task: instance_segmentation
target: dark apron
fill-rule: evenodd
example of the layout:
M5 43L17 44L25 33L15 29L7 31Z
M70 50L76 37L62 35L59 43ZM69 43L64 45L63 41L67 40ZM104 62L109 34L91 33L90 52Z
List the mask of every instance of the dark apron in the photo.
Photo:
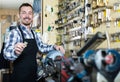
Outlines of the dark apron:
M14 61L13 66L13 72L11 78L11 82L36 82L37 72L37 67L36 56L38 49L35 39L35 37L33 31L32 32L32 33L34 37L34 39L25 39L22 31L20 27L18 27L22 35L23 41L23 42L27 42L28 43L27 46L19 57Z
M10 67L10 61L6 60L3 55L3 51L4 49L5 43L3 42L0 55L0 69L9 69Z

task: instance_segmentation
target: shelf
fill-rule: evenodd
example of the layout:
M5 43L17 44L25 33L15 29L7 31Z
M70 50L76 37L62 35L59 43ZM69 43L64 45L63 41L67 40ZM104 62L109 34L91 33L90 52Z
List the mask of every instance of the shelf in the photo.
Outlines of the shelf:
M98 12L101 11L106 10L106 7L108 9L112 9L114 7L110 6L101 6L103 7L98 7L94 9L93 10L93 14L94 12Z
M69 24L72 23L73 23L74 20L80 20L80 17L76 17L70 20L66 23L59 25L58 28L64 27Z
M76 36L76 37L69 39L72 41L76 40L80 40L81 38L81 36Z
M74 31L79 30L81 29L81 25L80 27L76 27L69 30L69 32L70 32Z

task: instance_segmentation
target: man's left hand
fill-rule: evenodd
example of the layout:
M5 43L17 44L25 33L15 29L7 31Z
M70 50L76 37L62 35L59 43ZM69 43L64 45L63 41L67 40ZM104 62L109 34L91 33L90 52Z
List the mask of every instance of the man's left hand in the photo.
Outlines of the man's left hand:
M61 46L59 46L55 45L54 47L55 49L61 51L64 55L65 53L65 49Z

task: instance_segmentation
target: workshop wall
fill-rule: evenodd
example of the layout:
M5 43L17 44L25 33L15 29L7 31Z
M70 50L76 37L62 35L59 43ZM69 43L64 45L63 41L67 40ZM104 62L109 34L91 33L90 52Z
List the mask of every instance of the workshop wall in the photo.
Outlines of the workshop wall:
M58 0L43 0L43 12L42 10L43 14L42 17L43 17L42 21L43 25L43 35L44 37L43 38L44 42L51 44L55 44L56 42L56 33L57 33L55 29L55 28L58 26L54 24L56 23L54 23L57 18L57 14L56 14L58 11L58 5L57 7L58 3Z
M0 46L1 46L2 46L3 38L4 40L4 35L6 31L6 27L7 29L11 24L13 22L17 20L18 20L17 15L17 13L18 11L14 9L0 9L0 19L1 29L1 33L0 37L1 35L0 39L1 37L0 42L1 45ZM0 48L1 48L1 47L0 47Z
M16 21L18 18L17 18L17 13L19 12L16 10L15 9L0 9L0 22L4 22L5 21L5 24L2 25L2 33L4 33L6 29L11 24L11 22L13 22ZM6 19L7 19L8 16L8 21ZM6 20L6 21L5 20Z

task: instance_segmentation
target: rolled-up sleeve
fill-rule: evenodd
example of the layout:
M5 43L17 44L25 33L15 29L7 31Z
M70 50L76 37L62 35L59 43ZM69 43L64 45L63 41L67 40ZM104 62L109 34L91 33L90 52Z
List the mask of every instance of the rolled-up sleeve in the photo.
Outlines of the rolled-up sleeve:
M49 45L45 43L43 43L41 38L39 34L35 33L36 37L36 40L39 51L43 53L46 53L50 51L55 49L54 46L55 45Z

